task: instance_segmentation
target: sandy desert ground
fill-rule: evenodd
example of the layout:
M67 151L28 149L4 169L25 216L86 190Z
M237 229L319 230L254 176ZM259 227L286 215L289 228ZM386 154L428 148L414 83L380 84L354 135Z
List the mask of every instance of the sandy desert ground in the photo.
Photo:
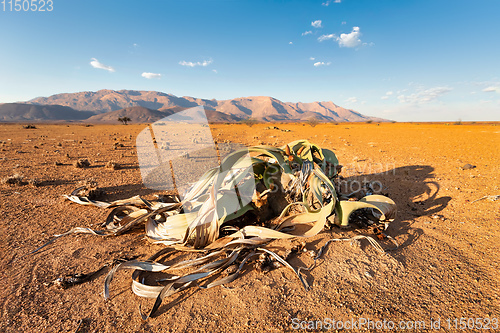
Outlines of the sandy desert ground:
M306 292L292 272L282 267L265 273L249 268L241 277L224 288L218 287L207 290L192 288L165 300L157 315L143 322L137 308L150 309L154 301L138 298L130 289L130 271L120 271L111 286L111 299L106 301L102 296L104 275L100 275L92 281L63 290L50 283L57 278L69 274L90 272L117 258L137 255L144 259L163 247L146 242L140 229L118 237L104 238L88 235L73 235L60 239L33 255L20 257L48 241L51 237L77 226L99 228L107 216L108 210L74 204L61 197L76 188L79 181L94 178L104 190L108 201L127 198L139 194L149 199L158 192L142 186L135 147L135 137L146 125L96 125L87 127L81 124L36 125L37 129L25 129L19 124L0 124L0 179L18 173L27 179L37 179L38 186L0 184L0 259L2 283L0 332L181 332L185 331L256 332L294 331L295 323L332 319L346 321L369 320L411 324L415 321L424 321L428 332L431 320L440 320L442 330L460 332L460 318L482 318L474 324L500 329L500 258L500 200L473 200L500 194L500 127L495 124L401 124L397 123L367 124L338 123L313 126L306 124L272 124L280 129L266 129L270 124L244 125L210 125L214 138L248 145L267 144L280 146L290 141L303 138L334 151L343 167L342 175L346 181L379 181L384 187L383 191L397 203L399 212L387 231L401 244L398 250L381 255L362 242L361 246L347 242L331 243L319 266L306 275L313 289ZM317 251L329 238L354 236L357 231L334 228L307 240L307 249ZM291 260L293 265L310 265L313 259L306 252ZM72 163L79 158L89 158L90 168L75 168ZM271 245L288 248L300 242L280 240ZM110 159L124 166L119 171L104 167ZM466 164L475 165L473 169L461 169ZM124 146L115 148L116 141Z

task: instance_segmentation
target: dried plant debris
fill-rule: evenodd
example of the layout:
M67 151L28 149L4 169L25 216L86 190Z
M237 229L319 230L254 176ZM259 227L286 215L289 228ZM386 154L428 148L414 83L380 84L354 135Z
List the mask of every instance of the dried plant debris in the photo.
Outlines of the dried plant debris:
M489 201L495 201L500 199L500 195L487 195L485 196L484 196L471 202L472 203L486 199Z
M267 253L263 252L265 253L261 253L255 263L255 266L257 270L261 272L266 273L274 269L279 268L283 266L280 262L276 260L276 258Z
M138 196L112 202L96 201L97 182L91 180L65 197L75 203L111 209L102 231L79 226L57 236L31 253L33 253L61 237L77 233L84 233L100 236L117 236L144 224L147 239L156 244L162 244L166 247L145 260L132 260L119 263L110 270L105 280L105 298L110 298L110 285L115 275L123 269L132 270L132 290L136 295L157 299L148 314L140 314L145 320L155 313L164 299L187 288L196 286L205 289L227 284L235 280L242 271L255 267L264 272L281 267L292 270L307 291L311 287L302 272L312 270L330 242L367 240L378 252L385 253L380 244L370 236L360 235L350 238L332 238L316 252L306 248L306 240L333 225L348 228L356 217L363 218L361 226L369 225L380 240L387 239L379 236L396 216L396 205L390 198L376 194L368 195L357 201L342 200L334 184L340 170L338 161L333 151L322 148L306 140L298 140L281 147L259 146L238 150L226 156L219 166L206 171L197 182L193 184L180 201L177 196L159 196L157 200L147 200ZM295 267L288 262L291 256L309 252L315 263L309 267ZM295 240L299 242L281 255L270 250L269 246L277 239ZM194 258L181 260L184 250L193 253ZM69 283L78 282L86 276L70 276Z
M80 197L84 197L89 199L90 200L94 200L101 199L104 197L105 193L102 189L98 187L98 182L94 180L96 179L91 178L78 182L79 187L78 188L74 190L72 194Z
M67 274L66 276L60 277L51 282L55 285L55 286L62 289L66 289L75 285L90 281L106 271L108 268L123 262L133 260L137 258L137 256L132 256L134 257L129 257L116 259L111 262L106 264L97 270L89 273L81 273Z
M90 166L90 162L85 158L81 159L79 159L73 163L74 167L77 168L86 168Z
M14 185L24 185L27 183L22 180L24 180L24 176L21 175L16 173L17 174L11 175L13 176L8 176L2 179L1 183L3 184Z
M28 182L28 184L34 187L38 187L42 185L42 181L35 179L29 179Z
M290 132L290 130L288 129L281 129L276 126L269 126L264 129L266 129L279 130L283 132Z
M118 170L121 169L121 165L118 163L114 161L108 161L105 166L105 168L114 170Z

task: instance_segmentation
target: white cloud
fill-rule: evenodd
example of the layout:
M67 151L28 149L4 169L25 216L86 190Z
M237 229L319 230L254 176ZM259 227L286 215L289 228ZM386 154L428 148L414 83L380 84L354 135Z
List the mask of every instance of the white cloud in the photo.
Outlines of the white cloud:
M324 6L328 6L332 3L341 3L341 0L328 0L325 2L321 4Z
M312 61L314 61L316 59L313 57L308 58Z
M140 75L143 77L148 79L152 79L156 78L159 79L161 78L162 74L146 72L144 72Z
M400 103L413 104L415 105L428 103L437 99L448 92L452 91L452 89L448 87L435 87L429 89L417 91L417 92L410 95L401 95L397 96Z
M289 45L293 45L293 41L292 43L290 40Z
M344 47L353 48L362 45L373 45L373 43L362 43L360 39L361 33L359 27L353 27L352 32L348 34L343 33L339 36L333 34L323 35L317 38L319 42L331 39L336 41L340 47Z
M211 64L213 62L210 58L210 60L205 60L202 62L194 62L180 61L179 64L183 66L191 67L200 66L205 67Z
M387 91L385 95L381 97L381 99L386 100L390 98L390 96L391 96L395 93L392 91Z
M307 35L312 34L312 31L306 31L301 34L303 36Z
M341 24L344 25L348 23L346 21L342 21Z
M213 69L212 71L216 74L218 73L217 70Z
M496 92L500 94L500 86L490 86L482 90L484 92Z
M95 58L91 58L92 61L90 63L92 67L109 71L110 72L115 72L115 70L113 67L105 65L101 63Z
M340 47L346 47L351 48L359 46L361 44L361 40L358 38L361 36L360 29L359 27L353 27L353 29L351 33L347 34L341 34L337 39L337 41Z
M326 62L328 63L322 62L316 62L312 65L316 67L323 66L328 66L332 63L330 62Z
M334 34L331 34L327 35L323 35L319 37L318 36L318 41L321 42L322 42L329 39L335 39L335 41L338 37Z
M311 22L311 26L315 28L321 28L322 26L322 22L321 20L318 20Z
M358 101L356 97L351 97L347 99L344 101L347 103L357 103Z

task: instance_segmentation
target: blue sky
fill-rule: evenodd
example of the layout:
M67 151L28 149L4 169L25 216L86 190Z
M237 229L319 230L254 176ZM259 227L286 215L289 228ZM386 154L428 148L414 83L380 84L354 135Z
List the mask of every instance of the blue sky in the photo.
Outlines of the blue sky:
M156 90L180 96L225 99L248 96L264 95L290 102L332 101L339 105L369 115L404 121L500 120L500 0L457 1L439 0L390 0L250 1L214 0L192 1L70 1L54 0L51 12L10 11L9 3L0 7L0 103L19 101L58 93L105 89Z

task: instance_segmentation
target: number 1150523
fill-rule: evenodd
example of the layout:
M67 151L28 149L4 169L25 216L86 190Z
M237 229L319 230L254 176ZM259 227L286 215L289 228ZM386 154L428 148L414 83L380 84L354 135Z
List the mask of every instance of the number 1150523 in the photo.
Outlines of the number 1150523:
M49 12L54 10L53 5L54 5L52 0L2 0L0 3L0 7L4 12L9 11L14 11L21 12L19 11L30 12L42 12L47 11Z

